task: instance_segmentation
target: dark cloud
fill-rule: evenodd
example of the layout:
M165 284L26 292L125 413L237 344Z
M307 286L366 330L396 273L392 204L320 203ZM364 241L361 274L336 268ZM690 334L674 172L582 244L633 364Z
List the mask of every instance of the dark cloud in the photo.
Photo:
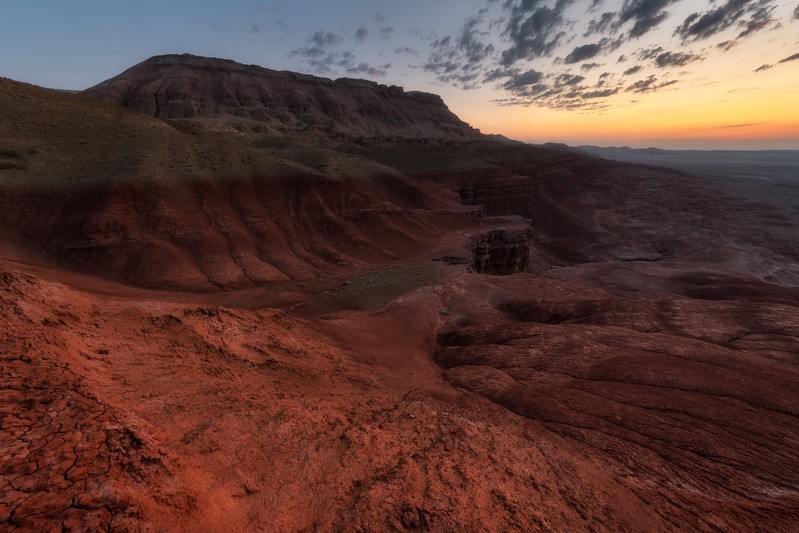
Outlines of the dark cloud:
M420 55L420 52L417 50L407 46L403 46L394 49L394 54L405 54L409 55L418 56Z
M773 65L769 64L764 64L753 71L755 72L761 72L769 69L772 68Z
M363 26L356 31L355 36L356 41L363 42L367 39L369 35L369 31L367 27Z
M625 90L625 92L640 93L638 94L655 92L660 89L677 83L677 80L673 80L665 82L658 83L658 79L653 75L651 75L647 78L636 82L628 86Z
M507 0L504 5L508 10L508 16L504 34L510 41L510 47L503 51L501 55L501 61L503 65L510 66L521 60L533 59L550 55L566 34L564 30L566 23L564 19L564 11L574 0L557 0L552 7L543 4L542 0Z
M740 44L740 41L736 40L730 40L719 43L715 47L724 51L728 51L733 48Z
M344 39L339 35L329 31L325 32L320 30L311 35L309 41L315 46L321 48L325 48L336 45Z
M480 30L484 20L485 10L480 10L476 16L467 19L457 34L437 39L432 44L432 51L423 69L436 73L439 81L459 85L465 88L472 88L485 69L485 64L495 50L494 44L482 42L487 32Z
M497 101L502 105L533 105L561 109L598 109L596 102L620 93L639 94L654 92L678 83L677 70L737 46L747 37L776 25L774 6L784 0L708 0L681 3L692 15L677 19L672 16L680 0L583 0L485 0L483 9L467 19L458 31L444 36L416 35L430 45L430 52L421 68L434 74L439 81L466 89L487 83L507 92L508 97ZM667 45L668 39L660 39L661 46L655 45L653 31L659 28L671 33L676 26L677 46ZM694 42L726 31L726 37L715 40L702 50ZM641 43L645 48L633 52L628 43L644 37L650 40ZM602 72L618 62L619 75ZM413 53L398 47L394 53ZM585 38L582 42L572 40L581 35ZM795 16L799 18L799 5ZM553 59L556 54L563 59Z
M601 6L604 2L604 0L591 0L591 4L589 6L588 10L589 12L593 12Z
M750 19L740 22L739 25L744 29L738 34L738 39L741 39L778 23L771 15L774 8L764 6L754 11Z
M588 44L576 47L565 57L564 62L567 64L573 64L593 58L602 50L602 45L598 43L593 44Z
M328 74L334 71L334 66L339 60L339 54L333 50L342 42L343 38L337 34L320 30L310 35L307 40L308 45L304 47L297 47L290 52L289 57L299 57L304 58L309 65L318 73L323 74Z
M359 60L353 50L339 51L339 45L345 40L341 35L331 32L320 30L310 35L307 40L307 47L298 47L291 51L288 57L301 57L317 74L329 75L340 72L357 75L366 75L374 77L383 77L391 67L391 63L380 65L373 65ZM355 33L355 39L359 41L365 39L368 32L361 32L364 26Z
M392 27L385 27L380 30L380 38L384 40L385 40L389 39L394 32L396 30Z
M534 105L556 109L585 110L597 110L604 106L600 101L621 91L621 85L612 86L607 82L613 75L608 73L600 74L600 81L592 87L585 84L587 78L570 72L549 75L536 70L528 70L500 68L488 73L485 82L508 78L500 87L511 93L510 97L494 101L502 106L519 105L523 106Z
M643 60L653 60L656 66L660 68L677 67L681 67L692 62L703 59L703 57L689 52L673 52L665 51L661 46L637 51L637 56Z
M608 89L592 91L588 91L581 94L581 98L584 99L605 98L614 95L618 93L620 89L618 88L611 88L613 89Z
M582 76L567 73L559 75L555 78L555 86L571 86L576 85L586 79Z
M723 4L705 13L693 13L687 17L674 33L685 41L709 38L735 25L743 28L738 37L743 38L764 28L774 22L771 13L774 9L773 0L728 0Z
M613 24L616 19L616 14L613 12L605 12L598 18L593 19L589 22L587 30L583 36L587 37L594 34L602 34L606 33L611 29Z
M689 63L702 59L702 57L691 53L675 52L666 52L660 54L655 57L655 63L659 68L676 67L681 67Z
M617 16L617 21L616 26L620 27L630 22L632 23L632 27L629 33L630 37L639 37L654 29L662 22L667 19L671 14L665 9L680 0L625 0L623 5Z
M502 73L500 77L510 77L509 80L502 84L502 87L508 90L517 92L533 86L539 85L544 78L544 74L535 70L529 70L522 72L516 71L512 73L506 72ZM498 72L494 72L493 75L496 76Z
M364 74L375 77L384 77L392 66L391 62L380 66L373 66L365 62L361 62L356 65L354 65L346 69L346 72L352 74L364 75Z
M260 33L260 29L259 25L255 22L251 22L250 31L250 33Z
M779 61L779 63L784 63L792 61L799 60L799 53L796 53Z
M356 75L368 75L374 77L384 77L392 66L392 63L377 66L373 66L366 62L359 61L355 53L351 51L346 51L339 55L335 55L336 61L336 66L344 70L345 73Z
M794 11L793 14L793 19L795 20L799 20L799 4L797 4L797 6Z
M482 20L481 16L485 13L483 12L476 17L469 19L464 25L459 35L455 44L463 53L467 62L473 64L481 62L487 58L495 49L493 44L484 44L480 39L485 36L484 32L479 31L478 26Z

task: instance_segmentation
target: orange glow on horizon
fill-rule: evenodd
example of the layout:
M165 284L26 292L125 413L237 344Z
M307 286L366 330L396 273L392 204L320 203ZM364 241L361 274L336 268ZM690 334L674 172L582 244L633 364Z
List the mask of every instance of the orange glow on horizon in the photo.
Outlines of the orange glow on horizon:
M770 144L777 148L799 149L799 98L795 95L799 82L799 60L796 64L778 65L763 73L753 73L745 79L737 78L726 81L695 85L683 84L656 93L640 95L620 94L608 99L608 108L591 111L558 110L536 107L506 107L480 102L478 95L452 96L451 108L465 120L485 133L500 133L510 138L528 141L601 144L656 145L659 141L671 145L683 144L686 148L729 144L741 148L762 148ZM703 75L712 77L713 73L705 71Z

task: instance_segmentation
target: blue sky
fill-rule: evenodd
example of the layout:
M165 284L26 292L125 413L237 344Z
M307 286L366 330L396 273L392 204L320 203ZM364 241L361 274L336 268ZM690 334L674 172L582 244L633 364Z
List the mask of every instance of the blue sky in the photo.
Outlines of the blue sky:
M779 87L799 85L799 0L566 0L312 1L129 0L120 2L89 0L6 1L0 26L0 75L54 88L81 89L100 82L155 54L188 52L331 77L362 77L441 94L456 113L485 131L498 131L518 138L574 142L598 140L632 144L669 144L673 138L690 145L698 127L711 143L747 143L746 129L769 146L799 148L799 133L790 129L799 122L799 109ZM712 117L700 123L687 116L683 125L666 122L660 130L635 128L635 112L672 114L699 99L714 109ZM770 111L741 104L760 99L779 99L785 107L779 127L752 127L779 122ZM610 122L628 125L603 137L600 125ZM721 128L744 125L733 140Z

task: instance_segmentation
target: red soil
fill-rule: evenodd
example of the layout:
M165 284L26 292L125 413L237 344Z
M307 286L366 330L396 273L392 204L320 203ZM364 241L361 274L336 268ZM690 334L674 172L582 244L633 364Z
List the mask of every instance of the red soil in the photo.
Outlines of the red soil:
M799 524L799 255L794 204L775 198L755 204L745 198L770 198L767 184L717 184L669 172L492 143L432 148L403 145L343 146L324 155L342 166L325 176L302 148L271 153L223 139L174 132L155 119L18 86L0 93L31 111L41 106L64 132L81 120L97 130L87 142L89 151L109 132L152 132L105 156L112 165L140 155L156 175L80 180L79 169L95 160L63 149L46 152L50 132L20 119L0 131L21 161L2 175L0 253L0 530L294 531L298 530L521 531L795 530ZM160 143L194 158L206 153L272 172L215 174L211 164L192 177L169 174ZM478 253L489 271L510 276L477 275Z

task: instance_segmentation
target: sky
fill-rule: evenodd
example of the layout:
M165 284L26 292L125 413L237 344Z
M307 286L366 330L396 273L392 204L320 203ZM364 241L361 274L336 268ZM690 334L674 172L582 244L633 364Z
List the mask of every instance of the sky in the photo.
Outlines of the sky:
M74 90L88 88L156 54L185 53L224 58L280 70L292 70L331 78L354 77L440 94L453 112L485 133L498 133L521 141L665 148L799 149L799 0L406 0L402 2L375 0L259 0L5 0L0 25L0 76L49 87Z

